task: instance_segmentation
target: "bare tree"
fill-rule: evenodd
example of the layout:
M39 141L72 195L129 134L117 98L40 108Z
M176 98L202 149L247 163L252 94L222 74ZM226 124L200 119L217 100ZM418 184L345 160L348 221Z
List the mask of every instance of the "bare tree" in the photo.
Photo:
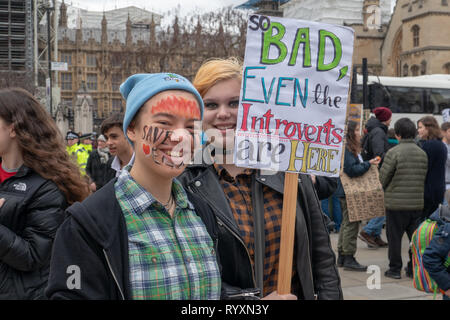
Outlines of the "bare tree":
M124 75L131 75L135 69L139 72L171 72L178 73L192 79L200 65L209 58L216 57L223 58L234 56L244 59L245 43L248 12L236 10L229 7L221 10L200 15L193 15L186 17L182 17L178 14L174 16L172 23L161 28L156 33L148 45L138 47L134 49L124 48L121 54L121 69ZM115 56L111 60L119 58Z

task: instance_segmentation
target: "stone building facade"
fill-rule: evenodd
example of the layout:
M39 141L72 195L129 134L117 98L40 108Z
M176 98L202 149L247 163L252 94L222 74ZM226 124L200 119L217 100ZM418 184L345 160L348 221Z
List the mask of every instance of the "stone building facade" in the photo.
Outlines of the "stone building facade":
M75 130L74 111L78 91L84 81L93 105L93 130L98 132L101 122L113 112L119 112L125 109L125 103L119 91L120 84L129 76L135 73L174 72L192 79L201 64L210 57L244 56L246 21L243 14L229 10L192 18L173 16L169 23L161 24L163 16L135 7L130 7L103 12L92 12L69 6L63 1L59 8L58 39L58 61L68 62L68 70L58 72L58 82L61 89L61 106L54 110L60 110L60 116L68 118L68 127Z
M383 61L383 67L382 74L390 76L414 76L428 74L450 74L450 8L448 0L398 0L387 31L381 50L381 61Z
M69 121L69 128L85 134L88 128L98 130L101 121L113 112L120 112L124 110L124 102L119 91L119 85L131 74L139 71L133 58L135 52L145 46L151 46L156 27L160 20L159 15L133 7L120 10L114 10L101 13L95 12L79 11L74 22L72 13L68 14L68 7L63 1L59 8L58 39L58 57L61 62L67 62L69 70L58 72L58 82L61 89L61 112ZM79 92L85 90L84 95L89 95L89 103L93 113L94 129L92 125L80 123L79 114L81 105L77 105ZM111 19L112 25L109 29L107 17Z

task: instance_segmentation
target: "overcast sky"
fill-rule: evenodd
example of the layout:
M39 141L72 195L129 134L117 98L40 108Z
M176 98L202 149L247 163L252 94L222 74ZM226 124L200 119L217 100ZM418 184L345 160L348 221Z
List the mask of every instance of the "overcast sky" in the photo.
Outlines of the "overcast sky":
M192 11L196 9L205 10L213 10L222 7L232 5L234 6L246 2L246 0L65 0L66 4L71 4L74 6L94 11L99 11L108 10L130 6L134 6L161 13L167 12L168 10L175 9L179 4L181 11Z
M190 12L199 10L204 11L209 11L228 6L235 6L245 2L248 0L65 0L66 4L71 4L77 7L94 11L101 11L115 9L130 6L134 6L152 11L155 11L159 13L163 13L176 8L179 6L182 13ZM396 0L391 0L392 8L395 4ZM60 3L62 0L58 0Z

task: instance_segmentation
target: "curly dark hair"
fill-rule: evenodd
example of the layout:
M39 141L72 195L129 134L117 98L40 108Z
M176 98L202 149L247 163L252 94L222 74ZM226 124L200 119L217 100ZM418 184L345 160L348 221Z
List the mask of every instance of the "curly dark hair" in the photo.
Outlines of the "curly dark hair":
M25 165L32 169L44 178L53 181L64 194L68 203L71 204L77 201L81 201L89 195L89 188L87 184L81 176L79 168L71 161L66 149L62 135L51 117L35 98L28 92L20 88L7 88L5 89L0 89L0 118L4 120L8 125L12 124L16 134L18 144L22 153L22 157Z

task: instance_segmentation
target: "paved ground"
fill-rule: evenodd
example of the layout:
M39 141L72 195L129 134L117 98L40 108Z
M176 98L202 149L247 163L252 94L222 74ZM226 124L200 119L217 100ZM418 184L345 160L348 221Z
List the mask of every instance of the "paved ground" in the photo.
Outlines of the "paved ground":
M356 257L359 263L369 266L371 265L379 267L380 273L379 289L375 288L369 289L367 283L370 276L369 283L375 287L376 283L373 279L375 274L373 271L370 273L363 272L347 271L340 267L339 270L345 300L433 300L433 294L429 294L416 290L413 286L412 279L406 277L402 269L402 279L397 280L385 277L384 273L388 268L387 248L372 249L368 249L366 243L358 239L358 247ZM405 265L408 260L408 251L409 245L406 233L402 242L402 248L403 264ZM337 250L338 234L333 233L330 235L333 248L337 255ZM442 300L442 295L438 294L436 300ZM382 239L386 241L386 237L383 229Z

